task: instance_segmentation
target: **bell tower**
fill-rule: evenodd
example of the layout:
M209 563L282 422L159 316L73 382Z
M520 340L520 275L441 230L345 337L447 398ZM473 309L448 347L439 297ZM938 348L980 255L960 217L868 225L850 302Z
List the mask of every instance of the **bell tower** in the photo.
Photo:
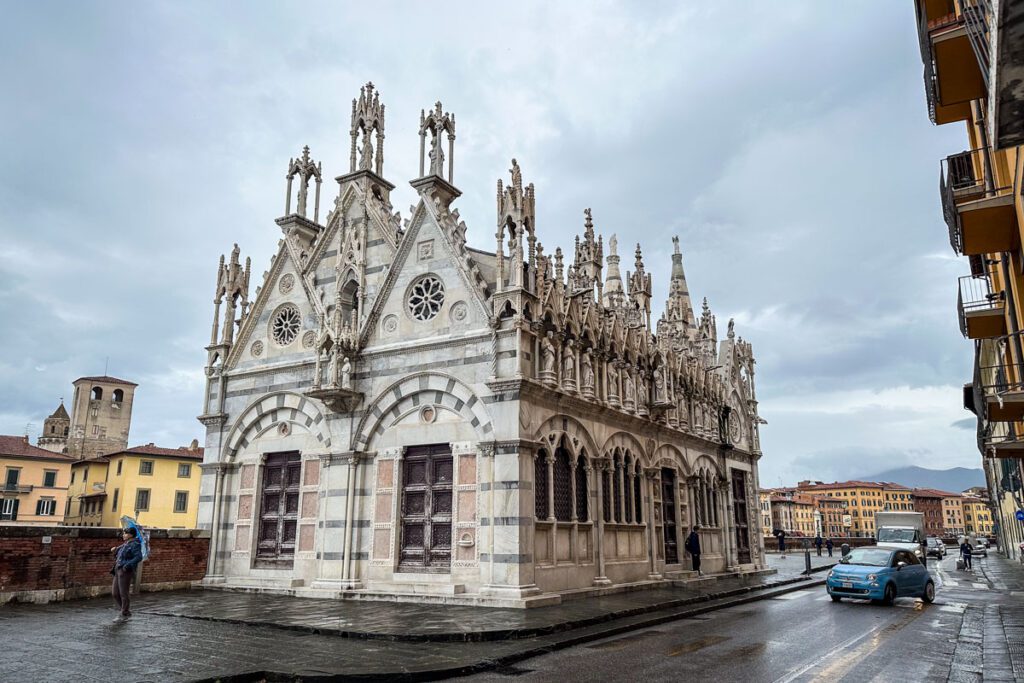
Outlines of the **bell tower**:
M70 418L61 399L60 405L49 417L44 420L43 431L37 441L37 446L46 450L58 453L65 452L70 431Z
M138 385L132 382L105 375L90 377L81 377L73 382L74 394L67 447L68 454L78 459L84 459L116 452L127 448L135 389Z

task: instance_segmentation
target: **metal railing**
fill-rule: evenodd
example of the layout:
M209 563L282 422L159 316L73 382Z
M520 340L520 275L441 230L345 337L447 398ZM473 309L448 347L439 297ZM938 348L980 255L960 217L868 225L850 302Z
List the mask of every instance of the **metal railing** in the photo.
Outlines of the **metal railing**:
M991 149L987 146L964 151L947 157L940 162L940 194L943 216L948 228L950 243L955 253L959 255L963 253L962 231L957 207L958 201L991 198L1002 195L1011 190L1009 186L997 186L992 172Z
M932 123L936 123L936 111L939 101L938 83L935 71L934 59L931 44L931 36L933 32L955 26L963 21L962 17L957 16L952 1L949 5L950 12L932 21L928 21L924 6L921 2L921 13L918 19L918 26L919 42L924 70L923 74L930 118Z
M990 278L986 276L977 277L973 276L964 276L959 278L958 285L958 315L961 331L964 337L968 337L967 322L967 314L989 310L996 311L1001 307L1005 298L1005 291L993 291Z
M33 488L32 485L24 485L8 483L4 483L0 489L0 491L7 493L27 493L31 492Z
M989 86L990 45L989 25L993 12L991 0L962 0L962 9L967 35L976 58L981 72L986 91Z

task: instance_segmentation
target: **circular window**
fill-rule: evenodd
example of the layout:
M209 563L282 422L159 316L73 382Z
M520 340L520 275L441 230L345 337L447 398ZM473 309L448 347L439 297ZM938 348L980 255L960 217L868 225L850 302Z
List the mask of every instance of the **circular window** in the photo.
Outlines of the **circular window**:
M298 334L301 327L301 316L299 310L293 305L288 304L278 310L272 319L271 326L271 336L278 345L285 346L294 341Z
M443 284L436 276L428 275L416 281L410 289L407 303L409 311L414 319L422 321L430 320L438 314L443 304L445 292Z

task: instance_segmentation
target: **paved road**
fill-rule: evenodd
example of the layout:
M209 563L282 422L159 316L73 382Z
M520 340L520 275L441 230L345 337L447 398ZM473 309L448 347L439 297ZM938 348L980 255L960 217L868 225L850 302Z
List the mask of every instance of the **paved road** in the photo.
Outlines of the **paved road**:
M468 680L499 681L515 676L518 681L604 680L614 670L631 679L644 681L691 680L796 682L801 681L890 681L894 680L961 681L1015 681L1006 640L1018 623L1024 632L1024 615L1020 593L997 578L988 580L979 566L973 574L955 571L952 556L939 566L933 561L928 564L940 585L935 603L927 606L919 600L901 599L891 608L854 600L833 604L822 587L795 592L780 597L654 627L533 658L503 671L477 675ZM1018 681L1024 674L1024 659L1017 655ZM1001 560L979 560L986 564Z

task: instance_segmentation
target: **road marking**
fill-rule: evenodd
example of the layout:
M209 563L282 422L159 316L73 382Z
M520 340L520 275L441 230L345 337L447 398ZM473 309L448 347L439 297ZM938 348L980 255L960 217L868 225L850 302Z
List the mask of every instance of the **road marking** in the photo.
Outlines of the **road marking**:
M675 646L665 653L667 657L675 657L684 654L689 654L710 646L723 642L731 638L727 636L713 635L685 643Z
M971 584L973 588L983 590L987 590L988 588L989 587L985 584L977 583L973 583Z
M890 635L899 630L920 616L922 612L915 609L899 620L889 624L880 624L842 643L798 670L775 680L774 683L790 683L809 671L819 667L825 663L831 662L827 668L815 674L815 680L837 680L842 672L863 659L879 647L883 639L883 635ZM860 645L854 649L850 649L869 636L873 636L870 642Z
M802 590L781 595L773 596L772 600L773 599L790 600L802 597L805 597L812 594L812 591L808 590Z
M831 600L831 596L827 593L823 595L817 598L816 597L816 601L829 601Z

